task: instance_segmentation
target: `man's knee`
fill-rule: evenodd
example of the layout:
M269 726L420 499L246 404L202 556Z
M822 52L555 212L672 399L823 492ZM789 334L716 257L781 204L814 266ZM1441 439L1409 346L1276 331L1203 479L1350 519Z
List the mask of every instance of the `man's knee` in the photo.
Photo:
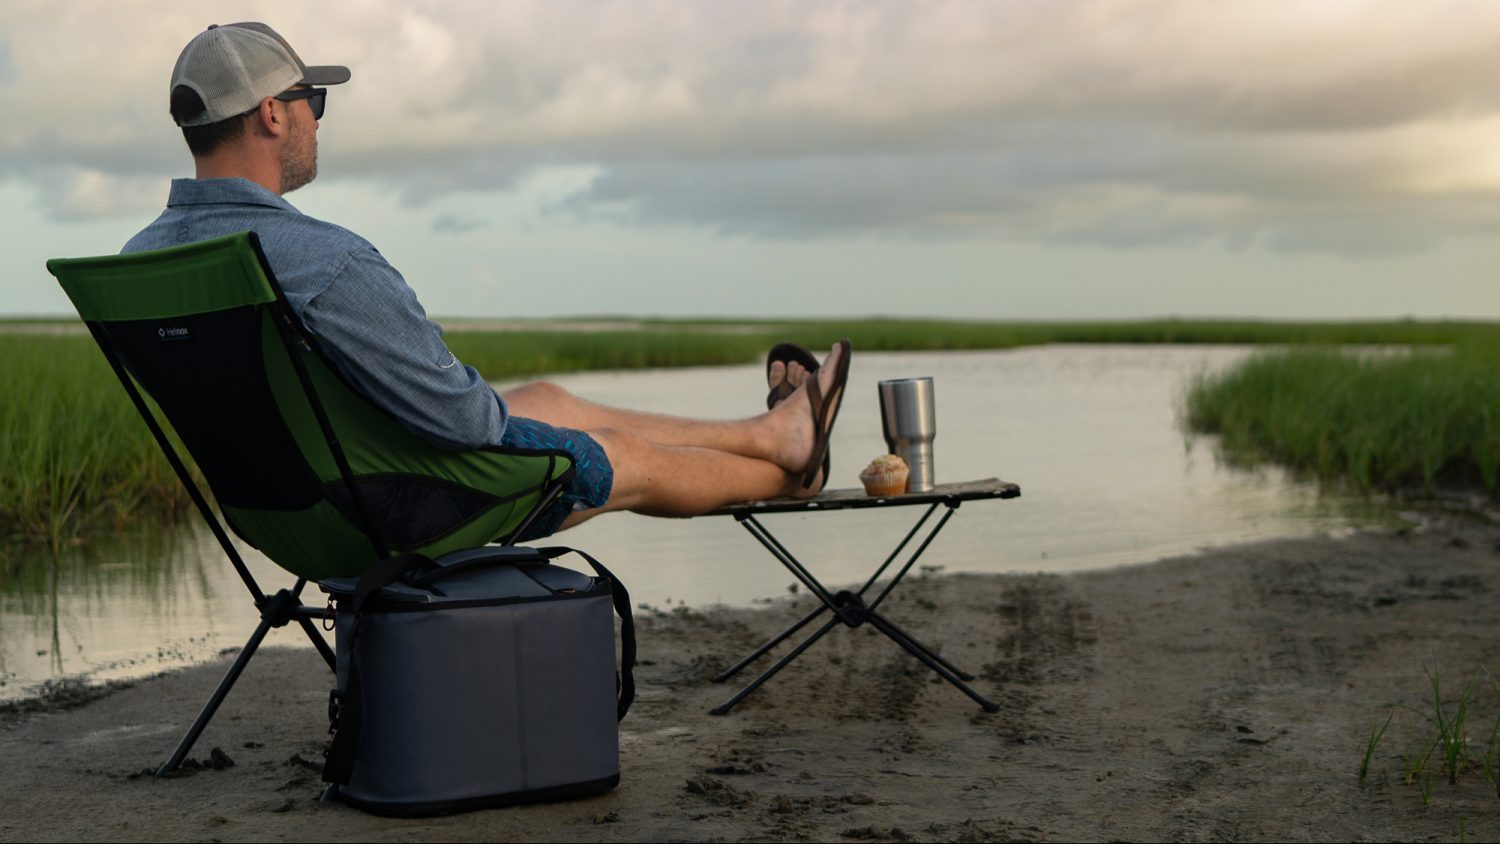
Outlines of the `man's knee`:
M514 414L549 421L549 416L558 409L567 407L575 401L573 395L564 388L552 382L544 381L534 381L503 391L503 397Z
M531 381L507 391L507 395L514 394L544 400L564 400L569 399L573 396L564 388L554 382L546 381Z

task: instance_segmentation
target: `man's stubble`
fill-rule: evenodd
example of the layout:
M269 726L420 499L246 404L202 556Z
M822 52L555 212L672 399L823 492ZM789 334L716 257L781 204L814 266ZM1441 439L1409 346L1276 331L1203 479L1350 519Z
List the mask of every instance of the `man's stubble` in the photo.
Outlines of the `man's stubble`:
M289 127L293 140L281 150L281 194L287 194L313 181L317 174L317 142L315 120L311 126L289 109Z

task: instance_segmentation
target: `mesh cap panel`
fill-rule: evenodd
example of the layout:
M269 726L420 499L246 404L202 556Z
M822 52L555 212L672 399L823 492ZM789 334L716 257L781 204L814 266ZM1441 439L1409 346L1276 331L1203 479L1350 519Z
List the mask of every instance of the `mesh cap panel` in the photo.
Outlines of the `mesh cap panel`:
M308 67L284 39L266 24L247 22L212 27L197 36L184 48L174 68L170 87L185 86L196 92L205 105L205 112L197 118L178 124L184 126L200 126L218 122L252 110L266 97L276 95L298 84L317 85L339 84L350 79L349 69L339 66Z

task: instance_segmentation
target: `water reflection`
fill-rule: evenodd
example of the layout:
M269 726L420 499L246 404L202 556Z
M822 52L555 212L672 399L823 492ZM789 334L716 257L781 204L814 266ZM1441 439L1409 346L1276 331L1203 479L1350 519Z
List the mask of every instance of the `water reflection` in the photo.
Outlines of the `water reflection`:
M164 668L199 662L243 641L260 617L243 586L206 528L189 523L175 526L143 525L118 535L69 544L54 552L44 548L11 557L0 572L0 699L18 696L29 686L54 676L85 673L100 680L138 676ZM271 592L294 579L251 550L251 570ZM295 642L289 634L282 643Z
M1220 544L1346 528L1379 517L1364 503L1325 495L1275 469L1246 471L1218 465L1210 440L1184 437L1175 423L1178 393L1195 373L1228 365L1250 353L1249 347L1042 346L1001 352L886 354L858 353L833 444L833 487L855 486L862 465L883 451L875 383L884 378L931 375L937 380L936 473L941 482L997 476L1021 484L1025 496L1013 501L970 502L961 509L921 561L951 571L1066 571L1140 562ZM194 523L175 530L143 528L109 540L11 560L0 583L0 698L57 674L85 672L100 678L131 676L204 659L243 641L259 618L246 592L207 530ZM599 518L559 537L600 557L626 581L636 602L654 605L746 604L785 593L794 579L730 519L660 520L620 514ZM555 380L595 401L677 414L732 418L758 412L765 397L763 367L755 366L577 374ZM916 507L765 517L765 524L829 585L862 582L923 511ZM242 547L247 562L267 592L293 580L258 554ZM307 646L300 629L273 631L267 643Z

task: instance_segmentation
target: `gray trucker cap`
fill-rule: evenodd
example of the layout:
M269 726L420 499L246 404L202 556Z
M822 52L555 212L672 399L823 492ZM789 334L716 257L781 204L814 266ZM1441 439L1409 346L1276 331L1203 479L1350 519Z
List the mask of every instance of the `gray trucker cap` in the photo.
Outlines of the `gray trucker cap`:
M251 111L266 97L281 93L296 85L318 86L340 84L350 80L349 68L341 66L306 66L285 39L265 24L254 21L212 26L189 41L179 57L173 72L170 92L180 85L193 89L207 106L204 114L182 126L199 126L213 123Z

